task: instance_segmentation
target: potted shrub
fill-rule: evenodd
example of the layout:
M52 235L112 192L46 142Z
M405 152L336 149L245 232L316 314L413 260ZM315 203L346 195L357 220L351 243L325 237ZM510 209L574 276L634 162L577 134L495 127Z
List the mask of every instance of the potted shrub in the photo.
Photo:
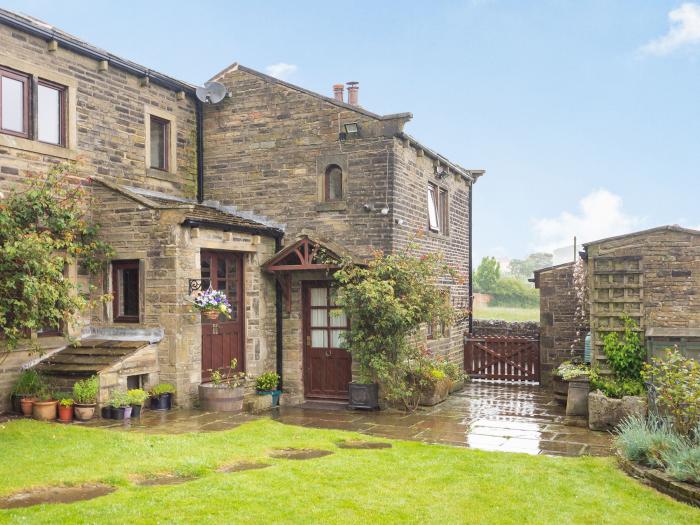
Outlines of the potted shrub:
M170 410L172 407L172 397L176 390L172 384L166 383L159 383L152 388L150 392L151 401L150 408L154 410Z
M244 398L244 389L243 385L246 377L244 372L235 372L237 365L237 359L232 359L230 368L224 372L220 369L212 370L212 381L208 383L199 384L199 397L200 405L203 410L211 411L232 412L237 413L242 411Z
M30 416L32 413L33 402L42 384L42 378L36 370L30 369L22 371L15 385L12 390L11 398L13 410L26 416Z
M131 417L137 418L140 417L142 407L144 403L149 397L148 393L141 389L129 389L127 393L128 400L132 410Z
M274 407L278 405L281 391L277 389L280 377L276 372L265 372L257 378L255 383L256 389L256 393L259 395L272 395L272 401L271 406Z
M74 399L67 397L62 397L59 402L58 411L58 420L65 423L69 423L73 421L74 413Z
M624 317L625 329L622 339L615 331L604 336L603 349L612 374L604 374L594 367L590 373L590 382L591 392L588 398L588 410L589 428L593 430L611 430L618 426L623 419L633 414L646 415L645 390L641 375L647 351L641 344L637 324L628 317Z
M205 291L198 294L194 299L193 305L194 309L200 311L203 316L211 320L217 320L221 314L230 319L232 309L225 292L209 288Z
M463 278L445 263L441 254L413 255L418 245L412 241L404 252L386 255L377 252L367 265L344 264L334 275L339 285L337 302L351 321L349 329L343 334L343 346L351 353L359 371L357 379L349 385L350 408L378 408L379 383L382 388L382 395L390 404L406 410L413 409L419 396L419 385L412 380L413 362L420 357L421 349L415 342L421 335L421 328L430 323L443 323L449 327L458 315L438 283L442 280L459 280Z
M94 375L90 377L76 382L73 386L74 411L75 417L78 421L88 421L94 416L99 385L98 377Z
M57 415L57 407L58 401L54 398L53 393L47 385L43 385L40 389L36 399L33 404L32 415L34 419L45 421L51 421L56 419Z
M129 399L125 391L113 391L109 403L111 407L111 418L118 420L128 419L131 414L131 407L129 404Z

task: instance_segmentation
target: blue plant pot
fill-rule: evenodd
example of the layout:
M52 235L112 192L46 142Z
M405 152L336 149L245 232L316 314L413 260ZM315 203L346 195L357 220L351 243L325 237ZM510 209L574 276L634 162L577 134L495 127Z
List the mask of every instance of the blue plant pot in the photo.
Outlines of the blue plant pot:
M275 407L279 405L279 399L282 392L279 390L258 390L257 393L259 395L271 395L272 397L272 402L271 407Z

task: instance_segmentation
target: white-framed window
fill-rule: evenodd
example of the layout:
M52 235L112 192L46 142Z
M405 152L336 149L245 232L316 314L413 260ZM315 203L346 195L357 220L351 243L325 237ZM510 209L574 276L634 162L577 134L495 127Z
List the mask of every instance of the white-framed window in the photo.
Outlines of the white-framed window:
M438 210L438 187L429 183L427 193L428 215L428 225L429 229L436 232L440 230L440 226Z

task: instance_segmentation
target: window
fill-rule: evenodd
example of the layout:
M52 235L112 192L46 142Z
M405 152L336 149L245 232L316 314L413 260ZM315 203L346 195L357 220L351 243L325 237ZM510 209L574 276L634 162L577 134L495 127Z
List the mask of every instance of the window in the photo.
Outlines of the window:
M325 201L333 201L342 200L343 196L342 169L337 165L334 164L327 167L325 174Z
M169 154L170 130L170 123L166 120L150 115L150 167L165 171L169 171L169 164L168 160Z
M449 221L448 212L448 194L447 190L440 188L433 184L429 184L427 193L428 203L428 226L431 231L439 232L443 234L447 234Z
M139 261L116 261L112 263L113 270L112 276L113 312L114 322L131 322L135 323L139 322L140 304Z
M0 68L0 130L4 133L25 137L29 137L29 77L12 71Z
M58 145L64 145L65 141L64 108L65 88L43 81L39 81L37 93L37 140L47 143Z

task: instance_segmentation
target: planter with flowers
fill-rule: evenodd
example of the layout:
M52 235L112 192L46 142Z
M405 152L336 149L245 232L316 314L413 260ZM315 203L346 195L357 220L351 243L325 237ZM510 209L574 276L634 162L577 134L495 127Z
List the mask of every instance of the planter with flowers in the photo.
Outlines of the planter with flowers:
M150 406L151 410L172 410L172 398L176 391L174 385L167 383L159 383L152 388L149 394L151 399Z
M127 391L128 401L130 405L132 410L131 417L136 418L140 417L142 408L145 402L149 398L149 394L142 389L136 388L138 389L131 389Z
M273 407L278 406L281 391L277 389L280 377L276 372L268 372L264 373L256 379L256 391L257 395L271 395L271 406Z
M234 358L231 362L230 366L227 370L221 369L212 370L211 378L211 382L200 384L198 389L199 393L199 400L201 408L206 411L227 412L232 412L237 413L242 411L244 399L244 382L247 375L243 372L235 372L237 365L237 360Z
M58 412L58 418L60 422L69 423L73 421L74 415L74 399L67 397L62 397L59 403Z
M99 385L98 377L95 375L78 381L73 386L73 398L75 402L74 409L75 418L79 421L87 421L93 418L95 411Z
M194 309L200 311L205 318L216 321L221 314L230 319L232 309L225 292L209 288L195 297L193 305Z

